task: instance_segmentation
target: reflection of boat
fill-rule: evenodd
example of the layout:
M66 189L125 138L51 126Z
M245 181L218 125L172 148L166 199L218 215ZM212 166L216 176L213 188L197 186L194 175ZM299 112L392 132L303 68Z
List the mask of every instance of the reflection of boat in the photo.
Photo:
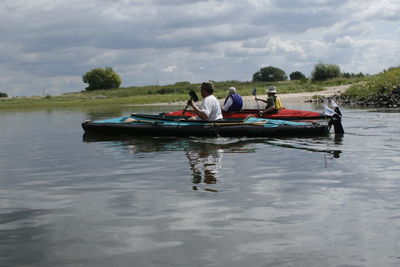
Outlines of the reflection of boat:
M83 136L83 141L88 143L95 142L110 142L114 144L110 147L126 150L129 154L146 153L158 151L184 151L190 167L193 190L203 190L211 192L216 192L220 191L216 187L218 177L218 173L221 168L223 153L254 153L255 149L243 148L249 141L243 140L236 138L183 138L161 137L131 137L124 135L102 135L87 132ZM122 146L116 146L115 143L120 143Z
M304 111L300 110L290 109L283 108L275 113L266 113L262 114L262 118L282 120L308 120L323 119L327 117L323 113L311 111ZM243 119L249 116L260 117L259 110L257 109L245 109L240 111L230 112L223 112L223 117L228 119L237 118L241 118ZM159 115L170 116L185 116L187 117L196 116L193 112L180 110L176 111L167 113L162 113Z
M115 151L116 149L127 154L140 155L147 153L169 151L167 152L178 151L184 152L190 167L192 185L193 190L202 190L214 192L221 190L217 184L221 177L224 155L241 153L246 154L253 154L264 145L272 147L279 147L288 149L308 151L323 154L326 163L329 158L339 158L342 151L335 149L329 149L328 144L333 141L340 146L340 141L331 137L295 138L200 138L194 137L186 138L164 137L139 136L117 135L108 135L86 132L83 136L83 141L88 143L97 142L103 142L107 143L106 147ZM250 158L253 156L249 155L244 158Z
M125 146L130 148L134 147L134 153L140 153L166 151L177 151L181 150L190 151L207 151L218 150L227 153L254 153L256 150L255 145L262 144L291 149L301 150L319 153L324 153L331 154L337 159L342 152L341 150L327 148L327 138L331 141L331 137L319 137L294 139L292 138L273 138L269 139L261 138L198 138L194 137L188 138L137 136L132 137L127 135L107 135L89 132L85 132L82 138L84 142L92 143L93 142L120 142ZM343 136L335 135L333 140L335 145L342 145L341 141Z
M315 122L297 122L265 119L252 117L241 120L236 119L212 121L193 120L170 118L160 115L133 114L130 116L121 117L95 121L87 121L81 124L85 132L94 132L108 134L118 134L164 136L223 136L227 137L234 136L260 137L271 136L286 136L309 135L321 135L329 133L329 126L325 121Z

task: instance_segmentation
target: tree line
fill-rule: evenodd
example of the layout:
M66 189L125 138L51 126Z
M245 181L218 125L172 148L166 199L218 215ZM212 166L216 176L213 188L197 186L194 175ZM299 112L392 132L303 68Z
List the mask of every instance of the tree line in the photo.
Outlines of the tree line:
M347 78L360 77L366 76L361 72L357 74L344 72L342 73L339 66L335 64L327 64L320 62L315 65L311 73L310 79L313 81L321 81L341 77ZM286 73L282 69L272 66L268 66L260 69L260 70L253 74L252 81L257 82L263 81L267 82L282 81L288 80ZM289 76L291 80L306 80L307 78L302 72L298 71L293 71Z

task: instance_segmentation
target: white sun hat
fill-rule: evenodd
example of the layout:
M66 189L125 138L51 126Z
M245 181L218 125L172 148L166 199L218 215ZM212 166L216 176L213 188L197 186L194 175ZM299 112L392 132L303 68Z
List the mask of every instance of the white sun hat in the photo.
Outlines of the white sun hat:
M271 86L265 91L268 93L276 93L277 91L275 86Z

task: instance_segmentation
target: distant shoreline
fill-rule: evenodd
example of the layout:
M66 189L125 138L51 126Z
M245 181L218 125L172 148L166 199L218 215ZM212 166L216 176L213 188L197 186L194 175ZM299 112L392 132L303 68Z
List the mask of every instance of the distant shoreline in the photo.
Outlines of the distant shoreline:
M136 92L129 88L123 88L116 90L102 90L90 92L68 94L57 96L13 98L0 99L0 109L7 109L53 107L93 106L106 105L143 106L185 106L188 99L188 89L198 91L198 86L186 84L179 86L173 85L165 86L161 88L135 88ZM278 96L282 99L284 106L288 107L311 99L314 95L323 96L331 96L346 90L351 85L323 87L311 84L301 84L293 82L278 84ZM256 104L253 95L247 95L253 88L260 87L257 97L266 98L265 91L265 84L232 82L220 82L217 88L226 88L232 84L238 88L238 92L244 97L244 108L255 108ZM222 106L227 94L226 90L220 89L215 92ZM284 94L279 92L294 92Z
M279 95L283 102L286 103L295 103L304 102L311 99L314 95L317 95L327 97L333 96L335 95L344 93L352 84L348 84L346 85L336 86L324 87L325 89L324 91L314 92L304 92L287 94L283 94Z

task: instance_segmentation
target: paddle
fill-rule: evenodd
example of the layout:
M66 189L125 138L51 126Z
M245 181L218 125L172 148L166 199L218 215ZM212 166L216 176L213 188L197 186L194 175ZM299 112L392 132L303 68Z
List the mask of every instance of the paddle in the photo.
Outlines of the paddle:
M256 100L256 90L258 89L254 88L253 88L252 93L253 97L254 95ZM256 101L259 112L261 112L261 110L259 106L257 99Z
M198 98L196 94L193 90L191 90L189 91L190 99L189 101L188 101L186 106L182 112L182 114L183 116L186 112L189 106L190 101L192 101L197 102L198 100Z

